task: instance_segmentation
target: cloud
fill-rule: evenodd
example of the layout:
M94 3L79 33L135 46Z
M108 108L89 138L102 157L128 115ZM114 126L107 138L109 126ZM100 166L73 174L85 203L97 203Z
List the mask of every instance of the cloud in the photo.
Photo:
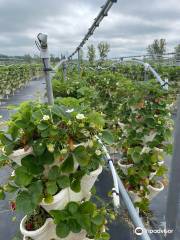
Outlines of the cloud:
M34 43L36 36L39 32L44 32L48 34L49 40L50 51L57 55L61 53L71 53L77 47L100 10L100 6L104 4L105 0L55 0L51 1L47 0L0 0L0 53L11 55L19 55L27 53L36 54L38 53ZM118 0L100 26L96 31L93 37L89 40L87 44L93 44L97 45L99 41L108 41L111 46L111 56L130 55L131 53L144 54L146 50L147 45L152 42L154 38L167 38L168 50L173 50L174 46L179 43L180 29L180 7L179 0L127 0Z

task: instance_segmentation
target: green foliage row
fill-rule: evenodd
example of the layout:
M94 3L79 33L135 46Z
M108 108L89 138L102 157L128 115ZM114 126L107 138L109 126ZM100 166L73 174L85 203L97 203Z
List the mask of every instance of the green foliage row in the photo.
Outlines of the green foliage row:
M163 160L166 154L172 154L172 144L171 142L173 123L171 119L171 94L165 90L154 80L146 82L142 81L135 81L130 79L117 71L113 72L111 70L99 71L82 71L81 78L78 78L78 73L69 74L69 82L65 82L61 79L55 77L54 84L54 89L55 95L59 98L55 101L65 101L57 91L58 87L63 91L61 84L72 90L66 95L64 91L62 96L66 96L66 104L74 102L79 105L86 105L93 109L103 113L106 119L106 128L110 129L113 137L108 137L108 144L112 144L114 138L114 144L111 146L115 148L123 155L121 157L125 164L133 164L133 167L129 169L128 174L124 175L117 166L118 171L124 181L127 188L132 190L141 196L142 202L141 206L143 211L147 210L149 205L148 198L149 191L146 187L150 184L155 184L158 176L165 176L166 169L164 165L159 166L159 161ZM150 178L151 172L156 172L156 176L152 181ZM142 68L138 66L138 70L142 70Z
M0 67L0 95L2 99L5 95L8 95L15 92L18 89L22 87L28 83L32 78L32 77L39 76L41 73L41 65L37 64L24 64L20 65L21 64L17 65L1 66Z

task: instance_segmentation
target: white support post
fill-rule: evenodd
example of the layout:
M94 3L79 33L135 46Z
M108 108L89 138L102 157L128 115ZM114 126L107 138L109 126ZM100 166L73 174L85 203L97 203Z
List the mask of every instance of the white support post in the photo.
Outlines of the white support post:
M149 65L145 63L144 68L144 72L145 70L144 75L144 81L147 81L148 79L148 71Z
M51 76L50 71L51 73L52 69L50 65L50 60L48 48L47 39L48 36L45 34L39 33L37 37L39 41L40 45L40 52L42 61L44 66L44 70L46 82L46 88L47 92L48 102L49 105L53 105L54 103L53 93L51 80Z
M62 69L63 67L63 78L65 82L67 79L67 67L66 62L63 62Z
M80 48L78 51L78 72L80 78Z

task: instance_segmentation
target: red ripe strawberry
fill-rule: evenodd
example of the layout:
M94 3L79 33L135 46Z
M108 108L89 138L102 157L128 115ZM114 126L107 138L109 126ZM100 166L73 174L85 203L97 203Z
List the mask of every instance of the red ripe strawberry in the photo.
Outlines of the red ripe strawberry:
M16 203L13 201L10 202L10 207L12 211L15 211L16 209Z
M30 231L34 228L33 227L32 223L27 223L26 226L26 230Z

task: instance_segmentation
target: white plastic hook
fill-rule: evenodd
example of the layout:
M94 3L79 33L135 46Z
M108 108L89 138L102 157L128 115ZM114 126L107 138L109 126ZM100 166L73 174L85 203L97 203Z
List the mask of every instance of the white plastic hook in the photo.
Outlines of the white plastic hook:
M112 189L113 203L114 206L117 210L120 206L120 202L119 193L117 193L115 188Z

